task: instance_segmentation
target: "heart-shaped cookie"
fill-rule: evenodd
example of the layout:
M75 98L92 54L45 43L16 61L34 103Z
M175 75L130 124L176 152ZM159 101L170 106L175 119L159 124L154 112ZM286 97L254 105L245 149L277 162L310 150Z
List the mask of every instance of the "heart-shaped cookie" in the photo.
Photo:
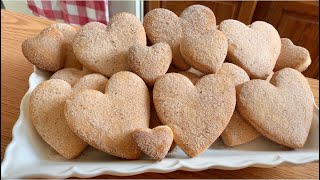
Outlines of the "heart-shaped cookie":
M181 72L177 72L185 76L195 85L198 81L200 78L199 76L191 72L187 71L179 71Z
M124 71L129 70L128 59L127 61L128 52L129 48L133 45L137 44L146 46L146 35L143 26L139 19L135 16L131 14L123 12L125 13L119 13L112 17L108 25L103 29L101 28L101 24L96 28L91 27L91 25L85 25L76 35L74 39L73 45L73 49L76 56L79 61L87 68L95 72L98 72L109 77L116 73L120 71ZM86 26L90 26L89 28Z
M226 38L223 33L216 29L212 28L210 30L203 32L194 31L190 29L186 29L180 43L180 50L182 55L186 62L196 69L206 74L216 73L221 67L226 57L228 49L228 42Z
M147 36L150 42L153 44L160 42L164 42L170 45L172 52L172 61L173 65L182 70L188 70L189 66L183 59L180 53L180 49L179 48L180 44L180 40L182 36L182 30L180 18L174 13L169 10L161 8L156 9L152 10L147 13L144 18L143 25L146 31Z
M22 51L27 60L36 66L44 70L51 71L55 72L63 68L64 64L64 59L60 57L64 57L64 39L63 35L59 30L55 28L50 27L45 30L41 32L38 36L31 38L26 39L22 44Z
M140 157L141 152L132 139L131 134L137 128L149 128L150 108L150 99L148 89L146 85L142 79L134 73L123 71L113 75L108 82L106 87L105 94L92 90L83 90L76 93L66 102L65 109L65 115L70 128L74 132L82 139L92 146L97 148L112 155L128 159L136 159Z
M74 68L64 68L66 69L62 69L54 73L50 78L51 79L59 79L63 80L67 82L72 86L76 84L79 80L79 79L87 74L87 73L88 72L84 71Z
M307 49L304 48L299 46L295 46L291 40L287 38L281 38L281 52L276 63L274 70L277 71L279 70L287 67L295 69L301 72L305 70L311 64L311 60L310 55Z
M148 156L155 160L159 161L163 159L165 157L169 150L173 141L173 134L171 129L167 126L158 126L152 129L145 128L147 129L136 129L132 134L133 139L142 152L143 152Z
M74 91L84 89L91 89L96 90L102 92L104 92L108 79L104 76L100 74L92 73L94 74L89 74L82 77L81 77L73 87L73 89Z
M133 45L129 50L129 54L128 58L129 62L129 66L131 70L142 78L149 86L153 86L154 83L157 78L165 74L168 70L172 60L172 53L171 49L169 45L165 43L156 43L150 47L139 45Z
M227 125L233 113L236 102L236 95L235 88L231 81L226 76L212 74L202 77L195 86L187 77L177 73L169 73L159 78L158 78L154 86L153 95L154 104L158 115L162 123L169 126L172 130L174 135L174 140L183 151L192 158L196 156L208 148L221 134Z
M77 29L74 27L70 25L62 23L57 23L50 26L56 28L63 34L66 45L65 49L65 59L64 68L73 68L82 69L82 65L76 58L73 52L72 46L72 42L74 37L77 32Z
M253 80L246 82L240 86L241 88L237 90L237 108L242 117L243 117L263 135L275 142L293 148L301 148L306 141L311 126L313 110L313 94L305 77L300 72L290 68L285 68L275 73L269 82L262 80Z
M250 78L254 79L258 78L261 79L266 79L273 69L275 65L277 59L280 53L281 46L281 42L280 37L276 29L271 25L265 22L257 21L248 26L239 21L229 19L221 22L218 28L225 35L228 40L228 51L227 58L228 60L244 69L246 71Z
M226 145L230 146L234 146L246 143L251 141L255 139L260 136L260 132L259 134L246 120L241 117L237 111L237 108L236 108L227 126L221 135L221 137ZM223 63L222 67L219 70L217 74L223 75L229 78L234 84L237 87L245 82L250 80L249 76L247 74L242 68L231 63Z
M58 23L52 25L40 32L40 34L35 37L29 38L25 40L22 44L22 51L24 55L27 59L29 61L36 66L42 69L55 72L61 69L65 66L70 67L81 68L82 65L76 60L72 50L71 42L76 32L76 28L66 24Z
M70 97L73 92L71 86L66 82L62 80L58 79L53 79L44 82L40 84L35 88L30 97L30 106L29 104L31 118L34 126L37 131L44 140L54 149L66 159L72 159L76 157L87 147L87 143L86 143L76 136L69 128L65 119L64 113L64 109L65 101Z
M192 5L185 9L184 9L180 15L180 17L188 22L189 28L193 28L197 30L198 31L206 31L213 28L216 28L216 18L213 12L210 8L207 7L202 5L196 4L197 5Z

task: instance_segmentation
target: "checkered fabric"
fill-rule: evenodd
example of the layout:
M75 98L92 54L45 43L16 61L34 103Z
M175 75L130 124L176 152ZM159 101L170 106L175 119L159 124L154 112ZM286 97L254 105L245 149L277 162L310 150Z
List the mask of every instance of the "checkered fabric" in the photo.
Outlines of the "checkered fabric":
M79 1L57 0L48 1L46 0L27 0L27 4L29 8L33 13L33 14L37 16L42 16L54 20L62 20L66 23L70 24L83 25L89 22L96 21L106 24L109 20L108 4L108 0L92 1Z

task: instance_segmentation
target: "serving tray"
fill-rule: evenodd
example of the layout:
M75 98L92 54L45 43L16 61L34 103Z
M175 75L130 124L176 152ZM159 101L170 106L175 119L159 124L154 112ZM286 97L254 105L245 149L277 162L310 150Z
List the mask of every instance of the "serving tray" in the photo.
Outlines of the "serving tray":
M234 147L229 147L223 144L222 140L219 138L210 148L200 155L194 158L189 158L182 150L178 148L173 152L167 155L165 159L159 162L156 162L145 157L140 160L126 160L115 157L89 147L76 159L72 160L66 160L54 151L50 146L45 143L35 130L31 121L28 110L30 93L40 83L48 79L51 74L35 68L29 79L29 89L23 98L20 107L20 116L13 128L12 135L12 141L7 147L4 158L1 165L1 178L20 178L24 177L31 178L57 178L80 177L84 178L96 176L104 174L124 176L134 175L147 172L165 173L177 170L198 171L211 168L229 170L239 169L249 167L261 167L266 168L276 166L282 163L295 164L303 164L319 160L319 108L314 103L313 119L311 129L305 146L301 149L293 150L277 144L263 137L261 137L249 143Z

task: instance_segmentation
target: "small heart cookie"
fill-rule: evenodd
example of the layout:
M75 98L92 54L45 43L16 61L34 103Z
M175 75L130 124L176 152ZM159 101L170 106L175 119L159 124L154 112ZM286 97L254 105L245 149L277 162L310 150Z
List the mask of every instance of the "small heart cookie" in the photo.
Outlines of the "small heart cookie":
M156 111L162 123L169 126L172 130L174 135L174 140L177 144L188 156L192 157L196 156L208 148L221 134L229 122L234 110L236 102L236 96L235 87L227 77L213 74L202 77L195 86L187 77L177 73L169 73L157 79L153 91L153 98Z
M218 28L225 35L228 40L228 51L227 58L228 60L244 69L246 71L250 78L255 79L257 78L262 79L266 79L273 69L280 53L281 46L281 42L280 37L276 29L271 25L265 22L257 21L248 26L239 21L229 19L221 22Z
M196 69L206 74L216 73L221 67L226 57L228 49L228 41L223 33L216 29L211 29L205 32L199 32L188 29L189 30L183 31L185 32L184 36L181 40L180 45L180 50L182 55L186 62Z
M167 126L158 126L152 129L136 129L132 134L133 139L134 141L140 149L140 150L150 157L155 160L160 161L165 157L169 150L173 141L173 134L171 129Z
M69 67L74 67L78 68L82 66L75 58L72 51L71 42L75 33L76 33L76 29L70 25L59 23L52 25L40 32L40 34L35 37L29 38L22 43L22 51L24 55L27 59L29 61L36 66L44 70L55 72L61 69L66 65Z
M64 108L65 102L71 95L73 91L70 85L66 82L62 80L58 79L53 79L44 82L40 84L35 88L30 97L30 104L29 106L31 119L35 128L42 138L54 149L66 159L72 159L76 157L87 147L87 143L86 143L79 138L71 131L66 122L64 115Z
M123 158L130 159L139 159L141 152L132 140L131 133L138 128L149 128L150 108L150 99L148 89L146 85L142 79L134 73L124 71L114 74L109 80L106 87L105 94L98 91L90 90L83 90L76 93L66 102L65 109L65 115L68 124L72 131L89 144L94 147L109 154Z
M54 73L50 78L51 79L59 79L63 80L67 82L72 86L76 84L79 80L79 79L87 74L86 72L78 69L72 68L67 68L60 70Z
M133 45L129 50L128 61L129 59L129 66L131 70L142 78L149 86L153 86L154 83L157 78L165 74L168 70L172 60L172 53L171 49L169 45L165 43L156 43L150 47L139 45Z
M79 61L87 68L95 72L98 72L108 77L120 71L124 71L129 70L128 59L127 61L128 52L129 48L133 45L137 44L146 46L146 35L143 26L139 19L135 16L131 14L123 12L115 15L111 19L108 25L102 30L102 24L96 25L85 25L75 36L73 43L73 47L74 53ZM97 28L93 28L90 26L98 26Z
M241 117L237 111L237 107L232 116L230 121L225 129L221 135L221 137L226 145L230 146L234 146L246 143L251 141L255 139L260 136L260 132L259 134L246 120ZM247 81L251 80L250 79L246 72L244 70L237 66L231 63L223 63L222 67L218 72L217 74L223 75L227 77L233 82L236 87Z
M295 69L301 72L307 69L307 67L311 64L311 60L310 55L308 50L304 48L299 46L295 46L291 40L287 38L281 38L281 52L276 63L274 70L277 71L279 70L287 67Z
M269 82L262 80L253 80L243 83L240 89L237 89L237 108L242 117L243 117L263 135L275 142L293 148L301 148L305 143L311 126L313 110L313 95L309 85L306 79L299 71L289 68L285 68L275 73Z

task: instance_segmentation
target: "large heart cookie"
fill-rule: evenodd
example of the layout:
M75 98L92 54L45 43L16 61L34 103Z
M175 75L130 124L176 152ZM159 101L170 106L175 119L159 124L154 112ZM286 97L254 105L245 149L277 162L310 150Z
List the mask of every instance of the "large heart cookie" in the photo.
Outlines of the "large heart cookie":
M111 18L110 23L103 29L100 27L104 25L100 25L96 28L92 28L98 25L85 25L76 35L74 39L73 45L73 49L76 56L79 61L87 68L95 72L98 72L109 77L116 73L120 71L124 71L129 70L128 59L127 61L128 52L129 48L133 45L137 44L142 45L146 45L146 35L143 26L139 19L135 16L131 14L127 13L119 13Z
M68 100L65 106L65 115L68 123L72 131L74 132L82 139L92 146L97 148L112 155L128 159L139 159L141 152L132 139L131 134L137 128L149 128L150 108L150 99L148 89L145 83L140 77L133 73L124 71L114 74L107 83L105 94L92 90L84 90L77 93Z
M140 150L153 159L159 161L163 159L165 157L169 150L173 141L173 134L171 129L167 126L158 126L152 129L136 129L132 134L133 139L134 141L140 149Z
M255 139L260 136L260 132L259 134L246 120L241 117L236 108L233 114L229 123L221 135L221 137L226 145L230 146L234 146L246 143L251 141ZM241 68L231 63L223 63L222 67L218 72L217 74L224 75L228 77L234 84L237 87L245 82L250 80L250 79L246 72Z
M301 148L305 143L311 126L313 110L313 97L312 92L306 79L300 72L290 68L285 68L275 73L269 82L262 80L252 80L244 83L237 94L237 108L242 117L243 117L263 135L280 144L293 148Z
M149 86L153 86L153 85L157 78L165 74L168 70L172 60L172 53L171 49L169 45L165 43L157 43L150 47L140 45L136 45L132 46L129 50L129 66L131 70L142 78Z
M279 70L287 67L295 69L301 72L305 70L311 64L311 60L310 55L307 49L304 48L299 46L295 46L291 40L287 38L281 38L281 52L276 63L274 70L277 71Z
M181 40L180 45L180 50L182 55L187 63L191 65L194 68L206 74L216 73L221 67L226 57L228 49L228 41L223 33L216 29L213 28L204 32L200 32L189 29L184 30L184 36Z
M22 43L22 51L24 55L27 59L29 61L36 66L42 69L55 72L61 69L65 66L72 67L81 68L81 64L76 60L72 51L71 42L75 33L76 33L76 29L70 25L59 23L52 25L40 32L40 34L35 37L29 38Z
M187 77L177 73L169 73L159 78L154 85L153 96L154 104L158 115L162 123L169 126L172 130L174 134L174 140L183 151L192 158L196 156L208 148L221 134L229 122L234 110L236 102L236 95L235 88L231 81L225 76L211 74L203 77L194 86L192 83Z
M87 144L79 138L72 132L68 126L64 116L64 108L65 102L71 95L73 91L70 85L66 82L62 80L57 79L53 79L44 82L38 85L32 93L30 99L30 106L29 104L31 118L35 128L42 138L54 149L66 159L71 159L76 157L86 148Z
M29 105L31 116L32 121L37 131L40 135L50 146L67 159L72 159L79 155L85 148L87 144L75 135L70 129L67 124L64 113L64 108L65 102L71 95L77 91L84 89L91 89L100 90L105 86L107 82L107 78L99 74L91 74L83 77L79 79L72 89L70 84L63 80L59 79L51 79L42 83L38 85L32 93L30 99L30 105ZM88 79L91 82L84 84Z
M280 37L276 29L271 25L265 22L257 21L248 26L236 20L226 20L221 22L218 28L224 33L228 40L228 50L227 59L233 63L239 66L245 70L251 78L266 79L273 70L277 59L280 53L281 46L281 42Z

